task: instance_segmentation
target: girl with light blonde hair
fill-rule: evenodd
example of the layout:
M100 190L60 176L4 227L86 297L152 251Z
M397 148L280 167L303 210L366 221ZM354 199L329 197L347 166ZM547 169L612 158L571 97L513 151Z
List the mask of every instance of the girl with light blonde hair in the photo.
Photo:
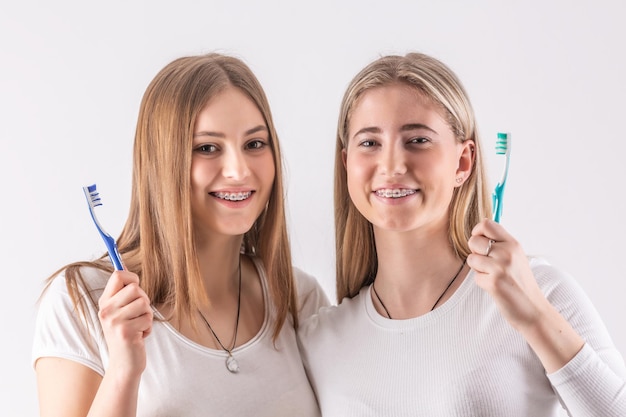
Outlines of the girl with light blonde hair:
M300 326L299 335L305 365L324 416L477 416L540 417L557 416L561 406L572 416L626 416L626 368L595 308L572 277L541 259L528 257L513 236L500 224L491 220L491 203L486 185L481 145L470 100L456 75L440 61L426 54L412 53L402 56L383 56L365 67L349 84L341 105L335 154L335 209L338 306L323 308Z

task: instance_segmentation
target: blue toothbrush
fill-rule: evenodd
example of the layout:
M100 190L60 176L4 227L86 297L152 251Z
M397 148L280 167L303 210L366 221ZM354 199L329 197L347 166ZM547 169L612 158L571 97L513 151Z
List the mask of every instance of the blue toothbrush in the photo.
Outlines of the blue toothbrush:
M508 175L511 151L511 137L510 133L499 133L497 134L496 149L496 155L505 155L505 167L500 182L496 185L492 195L493 203L493 209L494 213L493 220L499 223L502 215L503 195Z
M87 200L91 216L108 250L108 253L115 270L122 270L124 269L122 264L120 255L115 241L104 229L100 224L95 213L95 207L102 205L101 199L98 192L96 190L96 185L94 184L83 188L84 193Z

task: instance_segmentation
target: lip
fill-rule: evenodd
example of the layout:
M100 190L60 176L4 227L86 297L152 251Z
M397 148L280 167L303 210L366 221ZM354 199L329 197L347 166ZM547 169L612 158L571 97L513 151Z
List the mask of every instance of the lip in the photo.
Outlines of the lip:
M415 196L419 192L419 188L409 186L402 184L387 184L376 188L371 192L378 200L388 204L400 204Z
M226 189L214 190L207 193L216 200L216 201L229 207L237 208L246 206L250 203L256 191L251 189L237 188L230 188Z

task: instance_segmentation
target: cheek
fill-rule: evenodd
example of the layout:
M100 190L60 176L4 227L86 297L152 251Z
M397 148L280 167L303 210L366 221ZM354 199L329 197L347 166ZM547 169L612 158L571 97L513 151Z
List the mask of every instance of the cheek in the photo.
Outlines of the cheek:
M263 169L266 174L265 174L268 181L273 184L275 178L276 172L274 159L272 155L269 155L264 162L264 167Z
M348 156L346 163L346 170L348 178L348 182L356 185L364 183L371 175L372 169L371 165L366 158L362 158L357 155L355 156Z
M414 160L412 165L422 173L427 174L433 178L437 178L439 182L446 182L452 181L453 183L456 176L456 167L455 160L450 158L422 158Z
M372 177L372 168L366 159L355 156L348 156L346 163L347 182L348 192L353 201L363 198L364 193L367 193L371 187L370 181Z
M199 168L197 163L192 162L191 166L190 175L190 182L192 191L194 191L198 188L201 181L201 171Z
M268 154L254 160L250 162L250 166L265 187L271 189L275 178L276 172L274 160L272 155Z
M215 177L215 164L211 164L204 161L192 160L190 172L190 179L192 192L196 191L199 192L203 192L206 186L210 183L211 179Z

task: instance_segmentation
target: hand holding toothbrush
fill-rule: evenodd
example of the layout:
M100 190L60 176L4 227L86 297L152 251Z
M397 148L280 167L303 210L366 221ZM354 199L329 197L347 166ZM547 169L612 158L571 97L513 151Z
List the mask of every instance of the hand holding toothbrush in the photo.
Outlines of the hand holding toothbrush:
M153 318L153 314L148 296L139 285L139 279L137 275L125 270L115 241L99 222L94 208L103 205L95 184L83 188L92 219L106 246L112 264L115 270L109 279L99 302L99 319L101 323L109 351L110 363L106 373L110 375L109 370L124 372L124 376L137 383L146 365L146 357L144 339L151 333Z
M93 399L88 407L91 411L106 412L98 415L136 416L141 377L146 366L146 358L145 339L151 332L153 319L153 315L149 299L139 285L139 279L136 274L126 271L115 271L111 276L99 300L99 310L98 315L103 331L107 346L109 361L102 379L96 387Z
M121 370L129 376L135 376L138 380L146 365L146 357L144 339L151 333L153 320L153 312L148 297L139 284L139 279L136 274L126 271L115 271L109 279L102 295L99 300L99 310L98 314L103 330L109 351L110 359L109 369Z

